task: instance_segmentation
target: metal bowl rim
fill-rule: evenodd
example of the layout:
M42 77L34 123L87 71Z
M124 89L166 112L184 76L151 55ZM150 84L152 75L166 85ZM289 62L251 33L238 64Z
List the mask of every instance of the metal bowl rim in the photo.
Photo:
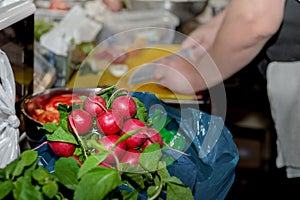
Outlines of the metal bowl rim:
M35 93L28 95L22 100L21 105L21 112L29 119L41 125L42 125L42 123L32 118L26 111L26 105L28 102L29 101L40 96L51 94L53 93L58 95L59 94L73 92L75 91L76 94L76 91L94 91L96 92L101 90L101 88L51 88L40 92Z

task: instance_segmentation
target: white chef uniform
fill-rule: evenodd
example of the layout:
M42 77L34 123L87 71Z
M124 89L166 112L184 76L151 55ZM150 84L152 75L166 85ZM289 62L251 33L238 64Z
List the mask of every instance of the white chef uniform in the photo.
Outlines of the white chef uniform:
M300 177L300 61L296 62L272 62L268 65L267 72L267 87L272 116L274 120L277 134L277 154L276 164L278 168L286 167L287 177L289 178Z

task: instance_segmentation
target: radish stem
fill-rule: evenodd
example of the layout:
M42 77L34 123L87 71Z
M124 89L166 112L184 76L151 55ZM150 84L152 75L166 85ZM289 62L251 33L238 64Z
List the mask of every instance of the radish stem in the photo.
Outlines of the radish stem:
M76 136L80 143L80 145L83 151L84 155L86 159L88 158L85 147L84 148L84 144L77 131L74 124L73 120L74 119L70 120L70 124Z
M115 152L112 151L111 154L114 158L115 160L116 169L119 171L121 170L119 168L120 164L119 159Z
M40 148L49 142L47 141L46 141L42 143L36 147L31 150L36 150Z
M130 91L126 88L120 88L116 90L112 93L112 94L108 100L108 102L110 102L115 98L116 94L122 91L126 91L127 95L127 97L130 93Z
M175 149L171 147L165 142L162 143L169 149L176 152L180 153L184 155L188 156L190 155L182 151Z
M96 91L96 95L100 95L106 92L107 91L108 91L113 88L115 88L115 85L110 85L112 86L106 87L97 92Z
M92 98L88 97L88 100L93 103L97 104L99 106L104 110L107 115L108 113L108 112L106 108L104 107L106 106L104 106L100 103L91 99Z
M154 194L147 199L150 200L154 200L158 198L161 193L163 185L162 181L163 183L161 175L157 173L157 174L159 178L159 185L155 188L157 188Z

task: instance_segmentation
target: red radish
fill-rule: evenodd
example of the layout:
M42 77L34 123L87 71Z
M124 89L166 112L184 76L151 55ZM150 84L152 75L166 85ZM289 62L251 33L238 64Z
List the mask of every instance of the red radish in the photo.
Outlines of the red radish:
M109 164L103 162L98 165L99 166L107 168L111 168L114 167Z
M137 108L136 103L132 97L129 94L121 96L115 98L112 103L112 108L113 110L117 110L125 119L133 117L136 113Z
M48 143L53 152L57 155L63 157L67 157L72 156L76 148L76 145L71 143L64 142L58 141L48 141Z
M79 156L73 155L69 156L69 157L73 158L77 161L78 165L82 166L80 165L84 164L80 161Z
M95 95L89 97L85 100L83 105L83 109L90 113L93 117L95 117L100 114L104 112L106 105L106 103L103 97Z
M139 150L135 149L128 149L124 156L122 158L120 162L123 163L127 163L132 165L136 165L140 162L138 162L140 155L141 152Z
M151 141L153 143L157 142L160 146L161 148L163 144L162 136L161 135L156 129L152 128L147 128L146 130L146 134L148 138L147 140Z
M141 121L137 119L128 119L124 124L123 129L122 127L121 135L123 135L132 131L142 128L142 130L135 134L125 140L127 147L132 148L136 148L143 144L146 139L145 133L146 125Z
M152 143L149 139L145 139L147 140L142 144L141 149L144 151L145 150L147 146L151 145Z
M106 150L112 150L112 149L115 145L117 141L120 137L119 135L108 135L99 139L98 142L100 142L104 145ZM115 154L116 154L119 159L121 159L126 151L126 144L123 140L122 142L118 143L114 150L113 150ZM104 163L112 164L116 162L115 161L114 157L110 154L103 162Z
M87 111L79 109L75 109L77 110L72 110L70 114L68 116L68 124L69 130L73 133L75 133L75 128L79 136L85 135L90 131L93 125L93 121L92 117Z
M113 110L108 110L104 113L100 113L102 114L98 115L96 122L98 129L104 133L106 135L112 135L118 133L121 129L123 125L124 121L123 117L117 112Z

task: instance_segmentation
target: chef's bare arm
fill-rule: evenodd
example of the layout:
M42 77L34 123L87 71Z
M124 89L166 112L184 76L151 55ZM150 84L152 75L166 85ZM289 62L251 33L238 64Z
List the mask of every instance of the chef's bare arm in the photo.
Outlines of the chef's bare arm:
M283 19L284 12L285 0L232 0L227 7L226 14L212 46L208 51L209 54L217 66L224 80L247 65L261 50L266 43L278 30Z
M205 27L199 27L198 32L191 36L199 43L193 51L191 59L193 65L189 64L182 59L177 58L171 59L165 59L162 63L165 67L160 67L156 69L156 78L158 83L177 93L192 94L195 92L205 90L221 82L235 73L244 67L252 61L262 49L266 43L278 30L281 24L283 17L285 4L285 0L231 0L224 11L220 13L217 17L205 24ZM201 41L214 38L209 44L203 45ZM202 47L207 48L207 53ZM210 27L210 25L214 26L217 28Z

